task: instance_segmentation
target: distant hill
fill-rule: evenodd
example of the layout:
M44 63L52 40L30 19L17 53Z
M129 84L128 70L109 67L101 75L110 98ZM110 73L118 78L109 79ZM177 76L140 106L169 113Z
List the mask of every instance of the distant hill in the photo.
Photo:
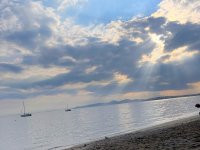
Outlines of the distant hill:
M131 99L119 100L121 101L114 100L110 102L101 103L97 103L86 105L74 107L73 109L78 109L82 108L95 107L105 106L114 105L122 104L131 103L145 101L152 101L166 99L170 99L184 97L200 96L200 93L198 94L183 95L179 96L163 96L157 97L146 99L139 99L129 100Z

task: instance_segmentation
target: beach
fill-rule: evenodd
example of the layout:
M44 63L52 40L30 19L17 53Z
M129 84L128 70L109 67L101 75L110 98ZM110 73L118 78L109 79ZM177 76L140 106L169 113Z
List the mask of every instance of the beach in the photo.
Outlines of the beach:
M68 150L139 150L137 149L146 150L164 150L162 149L171 150L176 149L187 150L191 149L195 150L199 150L200 148L200 116L194 116L192 117L186 118L175 121L173 121L152 127L126 134L112 137L106 137L100 140L89 143L83 144L71 148L65 149Z

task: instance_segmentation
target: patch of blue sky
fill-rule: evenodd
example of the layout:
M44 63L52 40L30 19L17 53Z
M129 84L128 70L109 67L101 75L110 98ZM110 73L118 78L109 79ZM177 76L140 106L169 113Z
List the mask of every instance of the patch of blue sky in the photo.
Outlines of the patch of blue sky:
M128 20L135 17L140 16L148 16L150 15L157 10L159 4L161 0L88 0L87 2L83 3L81 3L81 5L77 4L76 6L66 8L64 11L60 12L60 14L63 19L68 17L73 18L77 24L86 25L93 24L97 24L104 23L104 24L117 20Z
M59 4L57 0L42 0L42 3L44 4L45 7L51 7L55 9L59 6ZM37 0L34 1L37 1ZM39 0L38 1L39 1Z

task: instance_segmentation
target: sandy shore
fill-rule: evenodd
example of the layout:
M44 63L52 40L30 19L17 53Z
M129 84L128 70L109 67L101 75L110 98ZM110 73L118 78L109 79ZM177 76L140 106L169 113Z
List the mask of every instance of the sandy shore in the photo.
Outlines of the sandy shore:
M68 150L139 150L172 150L176 149L187 150L200 150L200 116L194 116L196 117L192 117L171 122L156 126L146 129L131 133L117 136L113 137L105 137L104 139L97 141L81 145L67 149Z

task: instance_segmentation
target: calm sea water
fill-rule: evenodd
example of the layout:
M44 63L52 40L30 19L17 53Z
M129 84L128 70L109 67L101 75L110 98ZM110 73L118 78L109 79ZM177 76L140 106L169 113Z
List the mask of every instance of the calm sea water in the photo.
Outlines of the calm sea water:
M36 113L32 114L32 117L22 118L18 115L4 117L0 117L0 150L23 150L58 149L63 149L78 144L87 142L108 136L130 132L155 125L191 116L198 114L198 109L193 106L200 101L200 96L184 98L178 98L174 99L144 102L138 102L127 104L87 108L73 110L70 112L66 112L63 110L48 112Z

